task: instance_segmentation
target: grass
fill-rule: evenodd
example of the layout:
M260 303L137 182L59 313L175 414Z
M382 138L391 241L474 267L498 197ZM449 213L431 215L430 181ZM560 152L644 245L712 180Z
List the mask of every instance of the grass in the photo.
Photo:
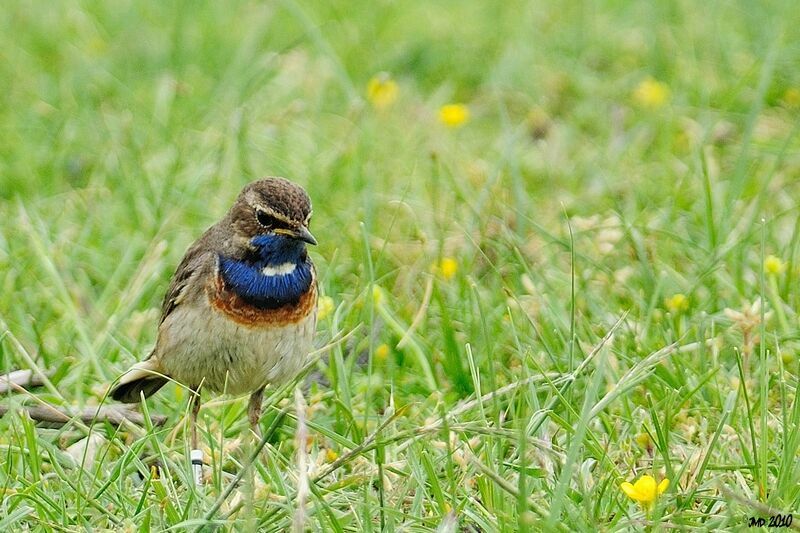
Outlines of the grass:
M43 388L2 398L12 412L0 418L0 530L191 530L215 523L235 530L394 531L473 531L743 529L749 518L796 511L800 502L800 401L798 397L800 192L800 13L791 1L653 2L381 2L377 4L285 0L273 3L9 2L0 13L0 361L3 372L28 367L55 371ZM283 175L306 186L314 202L313 230L321 245L311 252L334 310L320 321L316 358L305 379L268 393L262 444L248 435L244 398L207 398L200 419L210 481L198 491L192 485L184 429L189 397L171 384L142 406L143 413L168 415L166 426L123 429L75 422L58 429L37 426L19 407L43 402L75 409L101 403L111 382L152 347L160 302L174 268L193 239L223 214L243 184L265 175ZM619 487L646 474L671 484L649 510L636 505ZM365 97L368 81L384 71L398 86L396 101L379 110ZM471 120L456 129L438 123L438 109L449 102L468 105ZM81 452L89 434L96 445Z

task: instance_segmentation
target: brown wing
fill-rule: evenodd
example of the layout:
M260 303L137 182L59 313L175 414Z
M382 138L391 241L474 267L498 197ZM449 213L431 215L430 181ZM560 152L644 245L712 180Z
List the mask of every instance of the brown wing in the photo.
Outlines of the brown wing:
M113 399L125 403L134 403L139 401L141 392L147 398L169 381L161 375L163 371L158 365L158 361L155 357L157 346L144 361L136 364L128 370L110 392ZM162 304L162 311L159 326L163 323L166 318L181 302L188 292L187 288L195 277L203 272L202 267L207 262L206 258L212 255L202 238L189 248L176 270Z
M166 293L162 305L162 311L159 326L166 318L181 302L185 297L187 293L187 288L198 273L199 274L208 264L209 260L213 258L213 252L209 250L207 240L202 237L192 245L187 251L177 268Z
M162 304L162 311L159 323L159 329L166 318L187 296L191 297L192 293L203 290L202 278L215 265L216 257L214 235L214 225L205 234L188 249L176 270ZM162 387L169 380L162 376L163 372L156 357L157 345L145 360L133 366L120 380L110 393L115 400L130 403L138 402L142 392L146 398Z

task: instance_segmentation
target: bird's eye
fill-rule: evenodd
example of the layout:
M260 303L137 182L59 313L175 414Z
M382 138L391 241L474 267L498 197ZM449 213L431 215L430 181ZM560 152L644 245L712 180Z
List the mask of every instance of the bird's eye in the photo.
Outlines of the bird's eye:
M259 223L266 228L271 228L275 227L276 223L277 222L275 218L269 215L265 211L257 210L257 219Z
M291 226L285 222L263 211L259 210L257 212L257 219L260 225L266 228L271 229L291 229Z

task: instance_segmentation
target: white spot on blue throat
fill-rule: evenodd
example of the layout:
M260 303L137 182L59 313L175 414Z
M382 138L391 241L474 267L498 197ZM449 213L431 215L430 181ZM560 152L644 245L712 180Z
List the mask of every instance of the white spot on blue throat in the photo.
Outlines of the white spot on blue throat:
M265 276L275 276L286 275L294 272L297 267L297 264L293 262L288 262L283 264L275 265L269 265L264 266L261 270L261 274Z

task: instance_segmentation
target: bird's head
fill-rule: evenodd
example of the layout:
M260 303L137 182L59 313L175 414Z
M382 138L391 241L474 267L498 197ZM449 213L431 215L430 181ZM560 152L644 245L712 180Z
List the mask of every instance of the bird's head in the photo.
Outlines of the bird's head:
M280 264L294 262L305 259L305 244L317 245L317 241L308 229L312 214L311 201L303 188L283 178L269 177L252 182L243 189L230 212L232 230L235 235L235 240L244 244L264 262L270 264Z

